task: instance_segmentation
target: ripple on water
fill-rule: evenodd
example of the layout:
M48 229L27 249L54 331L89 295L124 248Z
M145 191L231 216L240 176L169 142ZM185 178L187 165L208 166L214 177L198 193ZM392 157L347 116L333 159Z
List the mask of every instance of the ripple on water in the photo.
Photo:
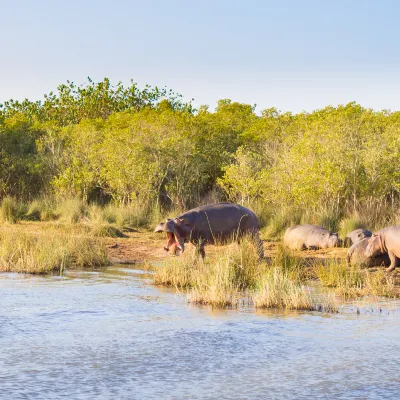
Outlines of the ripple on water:
M230 399L335 398L342 399L365 398L371 399L396 398L400 387L400 380L394 372L398 366L399 346L398 342L399 322L397 304L383 301L376 306L389 311L354 312L359 304L349 303L343 313L332 315L314 312L306 313L274 311L218 310L190 305L183 296L147 284L147 272L124 267L90 273L74 271L63 277L41 277L12 274L0 274L0 345L0 398L75 399L109 398L128 399L164 398L169 399Z

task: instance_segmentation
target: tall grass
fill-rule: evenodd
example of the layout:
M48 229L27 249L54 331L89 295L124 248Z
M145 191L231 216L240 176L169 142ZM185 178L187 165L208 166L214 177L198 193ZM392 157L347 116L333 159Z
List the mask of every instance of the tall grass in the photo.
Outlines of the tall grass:
M93 240L86 237L61 234L52 235L44 234L36 235L15 231L4 231L0 233L0 271L33 273L40 274L55 272L61 273L64 269L73 267L86 268L93 268L109 264L105 250L101 244Z
M299 260L281 249L277 257L269 264L265 261L258 260L257 245L248 238L240 243L227 246L214 257L206 258L206 262L191 255L184 257L167 259L162 267L157 269L154 279L155 284L164 284L186 289L189 301L202 304L210 304L217 307L234 306L242 297L247 297L257 308L267 308L276 307L280 308L309 310L315 308L311 295L300 282L306 275L299 270L305 266L300 264Z
M14 224L21 220L26 210L26 206L15 198L10 196L6 196L2 201L0 207L0 212L1 220L10 224Z
M59 216L59 219L65 222L70 223L76 223L81 221L87 218L88 212L88 208L86 203L82 200L78 198L71 198L60 201L56 207L56 212Z
M272 212L268 222L265 227L264 232L266 236L272 239L279 239L283 236L286 229L293 225L297 225L301 223L302 215L299 210L283 210L279 209Z
M339 233L342 238L346 238L347 234L356 229L367 229L368 227L361 221L359 216L357 213L353 213L353 214L341 220L340 225Z
M257 289L253 295L253 299L254 303L257 308L282 308L296 310L314 310L314 304L310 293L306 291L304 287L290 279L287 273L277 267L273 267L266 270L259 281Z

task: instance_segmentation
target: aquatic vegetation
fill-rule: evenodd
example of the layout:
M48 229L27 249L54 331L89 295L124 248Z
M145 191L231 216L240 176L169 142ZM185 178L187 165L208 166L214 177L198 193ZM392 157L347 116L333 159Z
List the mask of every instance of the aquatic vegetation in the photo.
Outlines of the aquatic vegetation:
M289 309L299 309L308 310L313 309L314 305L311 295L300 282L305 277L304 273L300 271L302 267L297 259L282 248L276 258L270 263L259 259L256 245L248 237L239 244L232 244L226 247L216 254L211 256L204 261L192 254L186 257L172 258L167 259L162 267L157 269L154 279L155 284L165 284L187 289L188 300L195 303L208 304L219 307L231 306L236 304L242 296L248 297L257 308L283 307Z
M283 308L297 310L314 310L314 304L311 294L301 285L291 280L283 270L276 267L271 268L268 268L260 279L257 289L252 296L254 303L257 308Z

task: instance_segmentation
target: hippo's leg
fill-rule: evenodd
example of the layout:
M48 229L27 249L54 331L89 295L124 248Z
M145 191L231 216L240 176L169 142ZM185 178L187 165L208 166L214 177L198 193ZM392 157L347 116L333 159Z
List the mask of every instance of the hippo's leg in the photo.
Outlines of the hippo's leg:
M390 266L386 269L387 272L391 272L391 271L395 270L395 269L398 264L398 259L395 254L389 251L388 254L391 262Z
M204 245L198 245L196 248L196 255L199 256L199 254L202 258L203 259L205 258L205 254Z
M201 240L197 241L198 242L193 243L196 247L196 257L198 257L200 255L202 258L203 260L205 257L205 251L204 246L205 248L205 242Z

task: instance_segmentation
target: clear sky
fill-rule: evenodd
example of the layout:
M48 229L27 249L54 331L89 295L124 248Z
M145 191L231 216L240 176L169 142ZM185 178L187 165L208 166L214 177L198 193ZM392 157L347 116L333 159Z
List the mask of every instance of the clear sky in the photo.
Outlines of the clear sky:
M67 80L80 84L89 76L97 82L107 76L111 81L129 83L130 77L141 86L148 84L168 87L184 95L186 99L195 98L195 105L207 104L213 109L218 99L227 98L256 105L259 110L274 106L281 110L297 112L356 101L365 106L380 109L400 110L400 1L392 0L243 0L239 1L231 0L144 0L140 1L104 0L0 0L0 102L13 98L37 100Z

